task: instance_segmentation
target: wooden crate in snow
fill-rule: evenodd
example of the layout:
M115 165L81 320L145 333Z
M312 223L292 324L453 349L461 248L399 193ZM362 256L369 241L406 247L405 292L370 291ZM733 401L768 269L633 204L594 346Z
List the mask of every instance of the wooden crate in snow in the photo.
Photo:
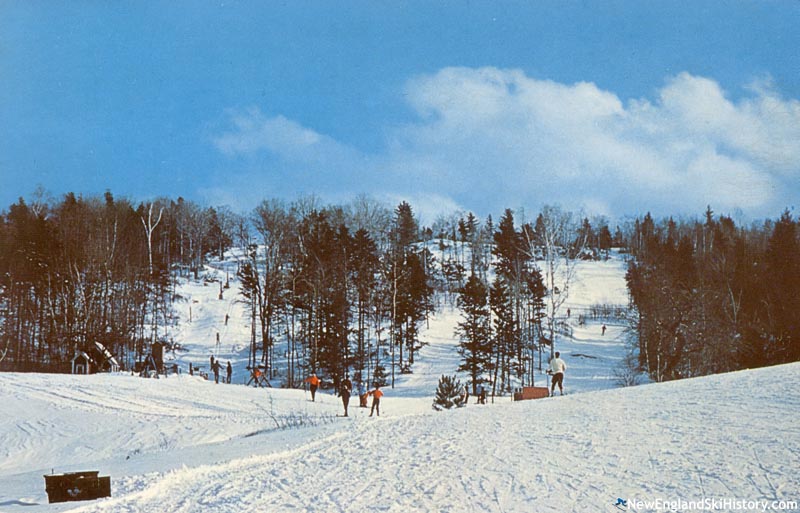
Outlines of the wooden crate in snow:
M110 477L106 476L98 477L99 471L85 471L60 474L53 474L44 476L49 502L54 503L72 501L90 500L110 496Z
M524 387L519 391L514 393L514 401L536 399L542 398L549 397L549 389L546 387Z

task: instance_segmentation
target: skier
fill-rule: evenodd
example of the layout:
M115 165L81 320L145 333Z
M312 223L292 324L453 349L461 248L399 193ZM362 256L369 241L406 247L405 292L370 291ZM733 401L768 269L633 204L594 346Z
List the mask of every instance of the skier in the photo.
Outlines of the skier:
M560 357L560 353L555 351L555 356L551 361L547 373L552 375L551 388L550 396L554 395L555 386L558 385L561 395L563 395L563 381L564 373L567 367L564 361Z
M368 397L366 388L363 381L359 381L358 386L358 391L360 403L360 408L368 408L367 400L367 396Z
M380 416L380 398L385 394L380 390L380 386L376 384L375 386L375 390L369 392L368 395L372 395L373 397L371 412L369 416L372 417L373 413L377 413L377 416Z
M465 385L463 391L464 403L465 407L468 403L469 397L469 384Z
M227 364L227 383L229 384L231 383L232 373L232 367L230 361L228 361Z
M345 378L340 385L340 393L344 408L344 416L347 417L348 415L348 410L349 402L351 395L352 387L352 383L349 378Z
M221 365L220 364L218 360L214 360L212 365L212 369L214 373L215 379L215 383L218 384L219 382L219 373Z
M601 329L601 333L604 337L604 335L606 331L606 329L607 329L605 324L603 324Z
M315 395L319 385L321 381L314 372L310 377L306 378L305 382L309 383L311 392L312 402L315 402Z

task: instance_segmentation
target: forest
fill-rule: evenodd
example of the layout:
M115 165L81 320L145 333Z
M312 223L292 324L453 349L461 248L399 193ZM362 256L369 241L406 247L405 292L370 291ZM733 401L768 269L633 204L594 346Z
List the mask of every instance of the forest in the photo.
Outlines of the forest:
M638 339L639 364L655 381L660 381L791 362L800 360L800 268L798 226L788 209L777 219L739 227L730 216L715 216L710 206L701 220L677 221L669 218L656 223L649 214L636 222L630 248L633 256L627 276L630 295L637 312L633 325Z
M102 197L67 194L57 201L39 191L28 200L21 199L0 215L0 371L68 372L72 355L99 342L118 358L123 369L135 369L156 341L169 347L168 328L176 323L177 279L204 279L204 265L234 255L242 296L251 313L250 365L273 372L276 348L286 355L285 387L299 386L307 372L315 371L335 380L347 375L393 385L396 374L411 372L421 344L418 334L429 315L447 303L459 307L460 371L469 375L472 388L487 382L495 395L529 383L553 350L575 260L603 258L613 246L629 254L630 332L638 356L637 369L659 381L800 360L798 227L788 210L777 220L738 227L729 216L715 216L709 207L704 219L654 221L650 214L623 222L612 230L606 217L588 217L547 205L532 220L508 208L495 223L490 215L480 221L472 212L441 216L429 226L421 226L408 202L391 207L363 195L343 205L325 205L315 196L292 201L265 200L245 215L226 207L204 207L188 200L163 198L137 203L105 193Z

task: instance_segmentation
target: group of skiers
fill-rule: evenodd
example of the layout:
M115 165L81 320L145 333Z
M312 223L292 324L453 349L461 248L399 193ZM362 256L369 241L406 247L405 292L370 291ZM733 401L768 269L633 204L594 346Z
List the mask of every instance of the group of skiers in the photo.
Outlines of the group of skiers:
M368 391L364 383L360 380L357 385L357 391L359 398L359 407L367 409L369 395L373 398L369 417L375 415L380 416L380 400L384 394L379 385L375 385L374 389ZM563 396L563 379L567 366L560 356L560 352L555 352L554 358L551 359L546 373L551 376L550 396L554 395L556 385ZM340 382L338 391L343 403L345 417L348 416L348 409L353 390L353 384L349 378L345 378ZM312 402L315 401L317 391L322 382L315 372L304 381L309 384ZM212 354L210 358L210 367L214 374L215 383L219 383L219 376L222 365ZM486 404L486 389L482 384L477 386L477 404ZM232 367L229 360L226 368L227 374L222 383L231 383L232 373ZM465 386L462 396L465 404L469 402L469 387ZM193 368L190 362L189 371L193 375Z
M370 414L370 418L374 414L380 417L380 399L384 394L380 387L376 382L374 389L368 391L364 383L360 380L357 386L357 390L359 397L359 407L364 408L368 407L368 399L371 395L373 399ZM353 383L349 378L345 378L339 384L338 391L343 403L344 411L344 416L348 417L348 409L353 390ZM305 381L309 386L312 402L314 402L317 391L322 382L316 374L312 373Z
M487 391L483 384L478 384L476 390L477 404L486 404ZM470 395L469 390L470 385L469 384L465 385L463 391L461 395L463 404L465 405L468 404Z
M551 376L551 381L550 396L554 396L555 388L557 385L562 396L563 394L563 378L567 367L564 361L560 357L560 352L555 352L554 357L551 359L546 373ZM476 388L476 404L486 404L487 391L483 384L479 384ZM464 387L461 396L461 400L464 405L468 404L470 395L469 391L470 385L468 382Z
M219 377L222 366L219 360L215 359L215 358L212 354L210 357L210 368L214 375L215 379L215 383L219 384ZM231 384L232 375L232 366L229 360L226 367L226 377L223 378L223 383ZM194 367L190 361L189 366L189 371L190 375L194 375L194 370L200 367Z
M555 352L554 356L550 361L546 373L551 376L550 396L554 395L556 386L558 386L561 395L564 395L563 386L563 378L567 367L563 359L560 358L560 352ZM486 397L487 391L483 384L479 384L476 388L476 395L477 397L476 404L486 404ZM469 394L470 383L464 386L461 396L462 405L467 405L469 402L470 392Z
M550 396L554 395L556 386L558 386L561 395L563 395L563 379L567 366L560 356L560 352L555 352L554 358L551 359L546 373L551 376L551 385ZM357 385L357 390L359 398L359 407L368 408L368 397L372 395L373 399L371 408L370 417L374 414L380 415L380 399L384 394L377 383L373 390L368 391L364 383L360 380ZM348 377L340 382L338 391L344 405L344 416L348 416L348 408L354 385ZM315 401L316 393L322 382L315 372L304 381L309 384L312 402ZM210 358L210 366L215 376L215 383L219 383L219 375L222 365L212 354ZM477 386L477 404L486 404L486 389L482 384ZM226 368L227 374L222 383L231 383L232 373L232 367L229 360ZM464 404L468 403L469 397L468 386L465 386L463 394ZM190 362L189 371L193 375L193 368Z

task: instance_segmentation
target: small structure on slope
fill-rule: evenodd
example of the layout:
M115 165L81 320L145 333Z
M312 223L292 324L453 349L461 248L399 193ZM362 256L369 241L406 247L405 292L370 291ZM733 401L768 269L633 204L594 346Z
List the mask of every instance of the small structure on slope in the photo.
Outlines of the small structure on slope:
M549 389L546 387L537 387L523 387L519 390L514 393L513 397L515 402L516 401L538 399L542 398L549 397Z
M98 341L90 344L86 351L76 350L75 355L72 360L71 365L72 374L90 374L98 372L119 372L120 366L116 359L108 349Z
M49 503L89 500L110 496L110 476L98 476L99 471L83 471L69 473L44 475L45 485Z
M82 351L77 351L71 362L72 374L90 374L93 369L94 361L86 352Z

